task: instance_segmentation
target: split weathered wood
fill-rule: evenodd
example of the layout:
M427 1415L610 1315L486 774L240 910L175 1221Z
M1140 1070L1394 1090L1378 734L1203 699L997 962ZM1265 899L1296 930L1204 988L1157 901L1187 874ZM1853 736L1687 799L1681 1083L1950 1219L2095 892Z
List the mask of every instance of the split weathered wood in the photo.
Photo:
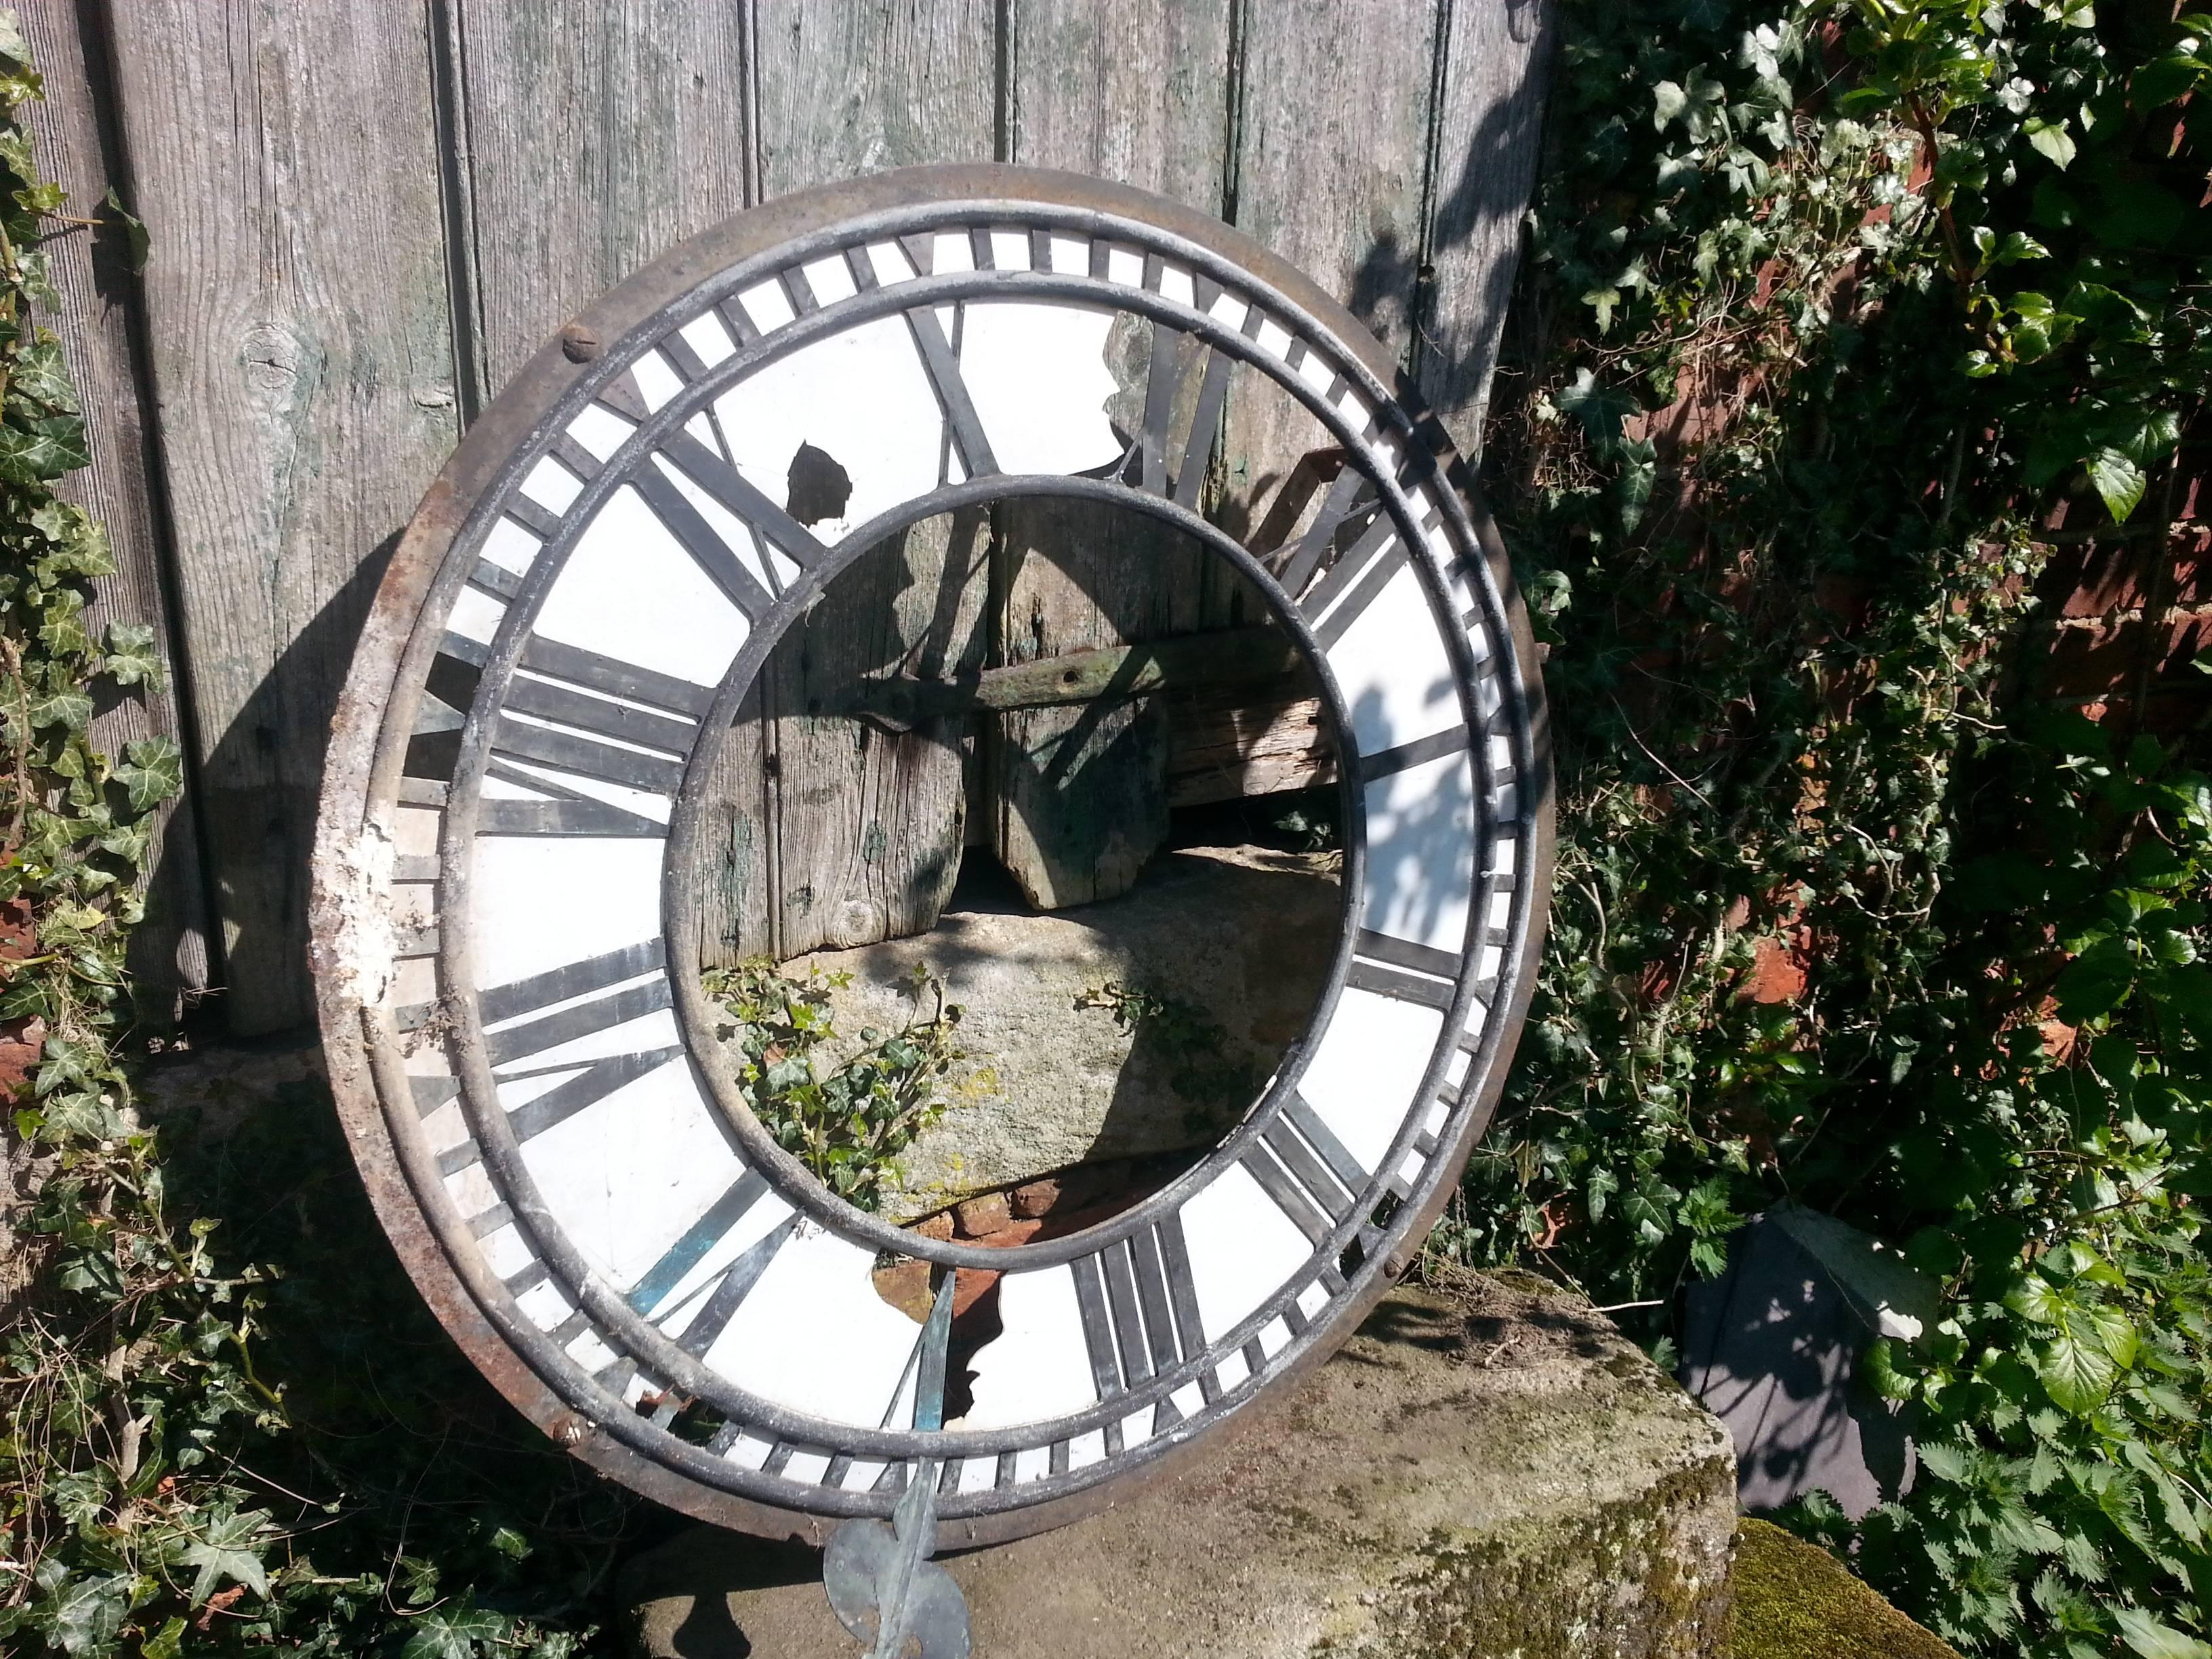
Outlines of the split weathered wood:
M1233 17L1227 2L1184 5L1168 0L1032 0L1009 9L1007 102L1010 160L1121 179L1218 214L1224 198ZM1168 720L1147 699L1087 708L1030 708L986 718L983 817L988 844L1034 902L1049 908L1109 898L1125 890L1168 834ZM1237 614L1231 572L1185 536L1131 515L1073 502L1020 501L1001 508L1002 550L994 576L994 664L1016 665L1220 626ZM1121 327L1109 346L1109 362L1121 389L1110 412L1124 434L1140 427L1152 349L1149 328ZM1174 430L1184 430L1199 393L1193 376L1176 400Z
M360 625L397 535L458 435L425 10L403 7L136 0L108 9L125 149L154 252L144 280L152 386L161 414L163 473L178 556L176 586L200 744L201 826L222 927L232 1027L250 1033L303 1023L313 1012L305 957L307 869L328 727Z
M889 734L824 708L857 678L904 665L933 676L981 665L989 529L983 514L929 519L862 556L771 659L763 676L767 721L739 734L716 781L732 834L763 848L769 874L762 913L732 909L711 885L708 936L726 959L765 951L781 957L928 930L951 890L964 836L965 729L954 720ZM757 8L757 136L760 189L768 198L862 172L991 155L995 122L995 8L986 0L908 7L856 6L824 0L776 0ZM835 459L839 433L796 434ZM750 805L765 776L757 817Z
M20 19L48 95L22 107L42 171L68 192L63 213L84 222L62 228L43 246L60 302L57 317L39 320L55 328L85 412L88 465L59 483L57 494L84 507L105 527L117 569L95 582L87 622L100 635L112 623L151 627L171 672L161 685L142 684L104 702L90 731L96 748L118 757L130 743L158 736L185 744L174 672L179 661L162 575L167 555L152 482L158 434L141 381L138 275L123 221L102 204L111 190L128 191L112 121L115 102L105 38L82 33L85 12L76 6L32 6ZM131 934L126 958L138 1018L155 1027L175 1022L188 999L206 988L210 975L205 896L195 810L188 797L178 797L158 811L143 920Z
M1540 70L1550 45L1550 11L1541 0L1506 0L1503 3L1451 6L1444 52L1421 319L1419 323L1412 368L1422 392L1470 457L1479 447L1540 148L1544 78Z
M1165 699L1170 724L1168 789L1170 805L1177 808L1312 788L1337 780L1336 750L1320 697L1308 693L1310 681L1304 675L1260 691L1244 688L1204 690Z

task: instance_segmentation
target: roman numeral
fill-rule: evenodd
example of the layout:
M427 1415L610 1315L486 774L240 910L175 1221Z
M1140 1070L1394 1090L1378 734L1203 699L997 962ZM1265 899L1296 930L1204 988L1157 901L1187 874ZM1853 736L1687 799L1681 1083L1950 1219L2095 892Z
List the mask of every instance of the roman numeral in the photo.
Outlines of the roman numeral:
M630 482L644 502L675 540L750 622L757 622L770 607L774 600L767 589L739 560L732 548L708 521L665 472L650 460L634 475ZM686 434L678 434L720 467L722 462ZM773 564L763 558L763 570L773 570ZM740 476L730 468L731 477Z
M1458 957L1449 951L1401 939L1364 927L1354 939L1352 961L1346 979L1346 985L1397 1000L1418 1003L1443 1012L1449 1010L1455 995L1462 964Z
M684 1279L769 1190L764 1177L748 1169L668 1249L624 1296L630 1308L658 1324L667 1324L676 1310L661 1308ZM695 1358L702 1358L720 1337L781 1248L795 1232L799 1219L795 1212L748 1247L714 1279L703 1304L675 1341Z
M1134 445L1137 487L1195 510L1214 447L1234 359L1209 346L1191 355L1178 350L1188 337L1164 323L1154 323L1143 426ZM1176 401L1194 378L1198 382L1197 398L1178 459L1170 476L1169 457ZM1186 372L1178 373L1177 357L1187 354L1193 359ZM1247 327L1257 326L1257 309L1248 314Z
M947 340L933 307L922 307L904 313L925 371L931 382L969 478L1000 471L959 368L957 357ZM847 248L844 259L859 292L872 292L880 288L872 260L866 246ZM930 252L927 248L917 254L913 244L930 238L908 239L908 254L917 272L927 273L930 268Z
M806 528L744 478L737 468L687 432L678 429L665 437L658 455L740 521L762 536L802 568L809 568L829 557L829 550ZM653 469L642 467L635 477L641 482ZM727 546L716 536L714 540L728 554ZM708 574L722 579L710 565Z
M486 1026L522 1020L497 1032L487 1031L483 1038L489 1063L495 1067L515 1063L672 1006L665 966L664 941L653 939L478 993L479 1018ZM529 1020L523 1018L533 1012L597 993L593 999ZM648 974L653 976L638 984L624 984Z
M520 660L523 671L510 678L489 744L493 756L542 764L572 775L674 797L683 780L684 763L714 693L702 687L572 646L533 637ZM556 792L551 811L507 812L506 807L539 804L486 801L498 833L665 833L656 825L649 831L634 827L645 821L614 808L617 817L577 810L573 792ZM544 787L532 776L506 772L507 780L536 790ZM565 731L512 717L517 714L559 723Z
M763 538L803 568L828 557L828 550L811 532L747 480L730 460L711 405L704 412L722 450L720 453L680 427L665 436L655 453L626 479L653 515L749 621L757 622L773 604L776 592L773 560L761 559L769 587L738 560L735 550L685 496L666 469L681 475L740 522L756 538ZM633 383L617 380L596 395L600 406L634 423L644 418L644 404ZM707 370L678 332L659 342L663 357L688 381ZM595 459L564 433L550 446L550 453L588 481L599 469Z
M1389 515L1378 513L1370 526L1298 602L1323 650L1328 650L1407 564L1407 552Z
M933 308L919 307L905 313L920 355L960 453L963 467L970 478L1000 471L953 352Z
M1070 1262L1094 1383L1103 1401L1204 1352L1206 1342L1197 1306L1188 1257L1179 1214L1174 1213L1092 1255ZM1154 1432L1182 1419L1182 1413L1170 1401L1162 1400L1155 1414ZM1215 1385L1210 1373L1200 1381L1206 1399L1214 1399ZM1118 1437L1118 1427L1109 1430L1109 1441Z
M577 1115L617 1091L683 1056L684 1051L678 1046L602 1058L586 1063L582 1072L507 1112L507 1123L518 1141L526 1140ZM527 1079L573 1069L566 1066L508 1073L498 1079L501 1083Z
M1357 1210L1370 1176L1303 1097L1293 1095L1241 1160L1242 1165L1313 1245L1319 1247ZM1362 1224L1354 1238L1364 1256L1371 1253L1381 1235L1370 1220ZM1320 1277L1332 1294L1345 1283L1337 1264L1331 1262ZM1294 1306L1284 1314L1296 1329L1303 1328L1303 1319Z
M423 696L412 728L403 769L410 777L450 781L458 763L459 741L468 710L475 700L489 647L465 636L448 631L433 658L425 678Z
M542 801L483 797L478 804L477 834L494 836L544 836L561 837L594 837L665 838L668 826L658 821L565 788L538 775L520 773L493 763L487 774L554 798Z
M1316 574L1340 528L1358 514L1374 508L1375 499L1370 481L1348 462L1342 468L1305 533L1279 558L1279 580L1285 591L1294 596L1299 595Z

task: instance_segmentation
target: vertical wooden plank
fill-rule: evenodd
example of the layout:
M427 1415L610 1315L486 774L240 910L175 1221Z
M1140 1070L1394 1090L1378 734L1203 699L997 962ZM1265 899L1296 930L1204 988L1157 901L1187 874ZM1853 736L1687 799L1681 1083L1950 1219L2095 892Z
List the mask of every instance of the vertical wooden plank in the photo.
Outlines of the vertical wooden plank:
M1008 76L1012 161L1095 174L1158 191L1212 214L1223 211L1227 178L1232 16L1228 0L1017 0L1009 9ZM1062 708L997 714L987 721L987 840L1034 902L1051 908L1106 898L1127 890L1167 832L1166 721L1156 699L1139 699L1109 710ZM1182 536L1135 515L1062 502L1025 501L1002 508L1003 544L994 578L998 664L1018 662L1090 647L1133 643L1231 622L1237 608L1225 568ZM1149 329L1120 328L1108 349L1124 395L1115 417L1130 430L1139 423L1151 350Z
M459 307L465 358L477 367L479 398L487 400L571 314L643 264L753 202L747 6L702 4L688 0L558 0L520 6L500 0L444 0L447 76L451 256L465 301ZM713 960L732 961L767 947L771 889L764 740L757 702L749 706L709 805L711 866L705 873L702 929Z
M451 0L459 104L450 118L459 142L466 224L461 234L475 298L471 310L487 393L494 393L570 315L640 266L748 206L744 7L677 0Z
M854 4L848 0L757 0L757 98L761 186L766 198L857 174L928 162L985 161L994 155L998 115L996 9L993 0L905 0L895 4Z
M127 744L157 734L185 743L176 686L181 668L162 579L165 534L150 478L155 463L149 410L140 382L138 281L121 225L109 215L98 225L65 228L44 245L61 307L52 319L85 411L88 465L60 483L57 493L86 508L106 528L117 565L116 574L96 582L88 618L96 632L112 622L152 626L172 672L164 688L134 687L95 714L91 734L100 750L118 757ZM82 34L84 11L78 7L52 4L31 7L20 19L46 85L46 100L25 110L42 170L69 193L63 212L82 219L100 217L109 189L130 198L112 122L113 89L104 40ZM163 807L157 822L143 920L132 936L127 957L138 1018L151 1027L173 1024L186 998L206 988L210 974L205 901L194 808L181 798Z
M763 949L779 957L927 931L949 894L964 838L963 721L939 719L900 732L818 712L834 689L896 667L932 674L981 665L989 526L981 514L927 521L867 555L833 586L803 628L777 652L765 672L769 799L753 836L769 849L775 904L761 933L748 917L725 914L720 937L734 956ZM989 0L860 6L830 0L760 0L755 20L758 179L764 197L890 167L990 157L998 120L996 13ZM836 435L801 434L835 457ZM733 812L733 836L750 828Z
M1073 169L1160 193L1210 214L1221 214L1224 200L1231 27L1231 0L1012 0L1007 11L1011 160L1024 165Z
M787 956L823 945L849 946L928 931L951 893L964 839L963 757L968 722L945 717L902 729L820 713L861 678L902 672L937 678L982 665L983 613L991 543L989 514L979 508L924 521L861 556L769 663L775 710L778 953Z
M153 385L161 413L163 470L174 524L179 613L201 753L201 821L222 934L233 1029L254 1033L304 1022L312 1013L304 957L307 868L327 729L358 629L396 536L457 435L426 19L421 8L393 3L334 6L314 0L133 0L110 11L126 152L155 253L144 278Z
M1437 172L1429 234L1427 302L1418 331L1413 368L1422 392L1467 453L1475 454L1522 240L1522 225L1540 154L1542 111L1553 36L1550 0L1511 0L1503 4L1455 3L1449 14L1437 125Z
M1439 0L1368 0L1352 7L1324 0L1244 0L1241 52L1233 222L1345 301L1403 361L1409 344L1423 240L1422 217ZM1229 416L1228 491L1222 521L1237 534L1256 525L1319 434L1308 416L1280 398L1233 399Z

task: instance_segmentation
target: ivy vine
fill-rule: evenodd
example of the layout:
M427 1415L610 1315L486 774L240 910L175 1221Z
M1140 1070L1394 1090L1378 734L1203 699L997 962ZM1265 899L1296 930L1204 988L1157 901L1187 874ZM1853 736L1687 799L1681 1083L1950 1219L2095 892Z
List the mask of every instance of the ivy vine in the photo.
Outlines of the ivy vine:
M636 1535L639 1509L530 1430L460 1360L383 1246L322 1091L301 1085L219 1143L179 1121L155 1132L139 1119L124 1056L125 934L137 921L156 810L181 787L181 754L165 737L103 754L89 730L102 702L161 680L152 629L88 622L93 582L115 568L102 530L52 486L86 461L83 417L58 341L35 318L56 307L45 246L88 228L37 171L21 112L42 89L14 15L0 13L0 897L22 951L0 958L0 1045L40 1054L31 1089L6 1124L6 1316L0 1344L0 1650L97 1658L267 1650L352 1655L388 1645L408 1659L468 1659L481 1645L561 1659L601 1627L597 1602L618 1550Z
M2194 767L2189 733L2127 736L2033 696L2041 577L2054 540L2116 541L2172 520L2212 369L2205 193L2212 144L2212 18L2076 3L1729 3L1727 0L1568 0L1522 313L1537 343L1502 388L1486 465L1549 653L1562 824L1550 951L1506 1102L1441 1243L1471 1260L1533 1260L1617 1303L1648 1301L1646 1337L1671 1356L1683 1285L1720 1271L1743 1216L1790 1199L1893 1239L1944 1292L1944 1319L1917 1342L1877 1344L1863 1372L1913 1413L1920 1481L1856 1527L1816 1498L1798 1518L1917 1616L1971 1654L2211 1656L2212 1319L2198 1200L2212 1190L2211 787Z

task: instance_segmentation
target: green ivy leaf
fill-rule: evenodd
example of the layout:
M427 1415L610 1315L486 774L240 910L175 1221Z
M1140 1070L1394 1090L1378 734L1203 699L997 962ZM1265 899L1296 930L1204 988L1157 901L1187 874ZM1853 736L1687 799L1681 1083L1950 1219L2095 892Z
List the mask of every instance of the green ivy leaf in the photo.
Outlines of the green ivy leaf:
M90 696L72 687L33 701L28 713L34 728L60 727L70 732L82 732L88 725L94 708Z
M133 275L143 274L149 264L150 238L145 224L125 207L113 187L110 187L104 199L106 207L123 228L128 251L128 268Z
M183 752L173 738L159 735L132 742L125 747L125 763L115 769L113 777L125 786L132 811L143 813L181 792Z
M512 1626L513 1620L465 1600L456 1605L431 1608L414 1619L412 1633L400 1649L400 1659L474 1659L478 1642L489 1647L505 1639Z
M198 1569L191 1593L191 1606L202 1605L223 1580L244 1584L265 1600L270 1593L270 1580L258 1552L252 1545L268 1530L266 1511L249 1511L242 1513L216 1513L207 1520L201 1534L186 1543L178 1556L183 1565Z
M2022 126L2032 148L2063 170L2069 167L2076 154L2075 143L2063 121L2054 123L2031 117Z
M63 1577L51 1589L38 1613L52 1642L74 1659L104 1659L116 1650L116 1640L130 1607L131 1575L118 1572L91 1577Z
M1610 458L1621 445L1625 420L1640 411L1636 398L1623 389L1600 384L1591 368L1577 368L1571 383L1553 392L1553 402L1561 413L1572 416L1583 426L1594 451L1602 458Z
M49 482L88 464L82 421L72 416L54 415L31 417L0 424L0 478L22 485Z

